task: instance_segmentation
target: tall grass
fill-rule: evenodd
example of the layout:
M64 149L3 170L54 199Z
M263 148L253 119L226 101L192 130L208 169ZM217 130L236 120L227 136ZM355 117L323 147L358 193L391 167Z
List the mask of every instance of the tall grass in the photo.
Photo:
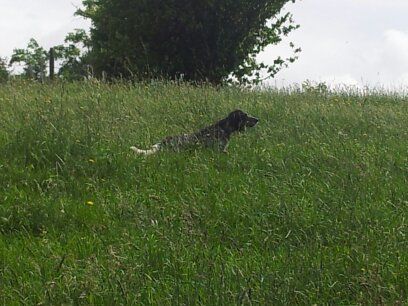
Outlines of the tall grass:
M142 84L57 83L52 85L18 82L0 86L0 294L3 304L96 304L194 305L263 304L277 305L306 304L408 304L408 209L408 99L397 95L304 92L264 91L246 91L233 88L198 87L162 83ZM146 147L166 136L195 130L210 124L238 107L260 118L259 126L232 138L227 156L205 149L177 153L165 152L149 157L135 156L128 148L132 145Z

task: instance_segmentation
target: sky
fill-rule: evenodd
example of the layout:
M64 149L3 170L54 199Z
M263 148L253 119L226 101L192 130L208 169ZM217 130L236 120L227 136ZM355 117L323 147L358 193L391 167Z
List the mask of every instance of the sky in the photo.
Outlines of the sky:
M317 82L325 82L333 86L342 85L401 88L408 86L408 10L408 0L298 0L294 3L288 3L283 10L292 13L295 20L301 27L293 32L278 45L268 47L258 58L269 64L278 56L286 57L291 55L288 45L290 40L303 49L298 60L287 68L278 73L276 78L267 82L278 86L289 86L295 83L300 84L306 80ZM24 48L31 37L36 38L39 43L46 48L62 43L66 34L76 28L90 28L90 22L79 17L72 16L76 9L81 6L81 0L0 0L0 56L9 58L14 48Z

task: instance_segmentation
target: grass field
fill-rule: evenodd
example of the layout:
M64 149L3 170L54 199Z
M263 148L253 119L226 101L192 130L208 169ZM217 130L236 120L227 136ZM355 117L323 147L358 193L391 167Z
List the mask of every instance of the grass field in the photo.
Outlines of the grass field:
M295 92L259 91L163 84L140 85L83 83L46 85L18 82L0 86L0 296L4 305L68 304L213 305L375 304L404 305L408 302L408 99L396 95L376 93L360 96L350 93L324 94ZM128 148L132 145L146 147L166 136L205 127L236 108L240 108L260 118L259 126L233 138L227 155L204 149L177 153L165 152L149 157L135 156Z

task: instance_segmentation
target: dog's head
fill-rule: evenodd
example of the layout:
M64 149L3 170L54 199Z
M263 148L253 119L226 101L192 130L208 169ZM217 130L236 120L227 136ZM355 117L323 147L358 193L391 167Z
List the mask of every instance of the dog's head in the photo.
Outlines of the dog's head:
M248 127L253 127L257 124L259 120L257 118L250 116L244 112L240 110L236 110L232 112L231 112L226 119L227 119L228 126L230 126L233 130L234 131L243 131Z

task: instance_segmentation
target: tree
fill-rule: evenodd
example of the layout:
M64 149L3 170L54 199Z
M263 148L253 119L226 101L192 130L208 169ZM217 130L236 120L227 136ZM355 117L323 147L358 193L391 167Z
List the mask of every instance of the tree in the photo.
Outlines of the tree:
M65 44L54 47L56 57L62 60L61 66L59 70L58 75L63 78L69 80L79 80L88 75L87 66L87 51L89 47L89 38L85 31L81 29L76 29L74 32L68 33L64 40Z
M49 56L48 52L38 44L38 42L33 38L31 38L28 44L26 49L14 49L9 65L11 66L15 63L24 63L24 73L26 77L38 80L42 80L46 75L47 61L48 63Z
M9 76L9 72L8 72L6 63L6 59L4 59L0 57L0 83L7 81Z
M61 66L58 73L60 77L71 80L80 79L87 75L86 66L86 58L89 39L85 31L81 29L76 29L74 32L68 33L65 39L65 44L54 46L54 59L59 61ZM10 66L16 63L24 63L24 75L29 78L42 81L47 74L47 65L50 58L50 52L41 47L35 39L31 37L26 49L14 49L9 65Z
M296 59L299 49L294 48L294 56L286 59L277 58L272 66L257 62L256 57L266 46L280 42L282 38L299 26L294 24L290 13L277 17L285 3L296 0L83 0L84 8L76 13L92 20L89 60L93 63L95 73L100 74L104 71L111 77L127 77L148 78L152 77L183 78L188 81L206 81L217 84L230 80L236 80L242 83L259 82L262 70L272 78L280 69Z

